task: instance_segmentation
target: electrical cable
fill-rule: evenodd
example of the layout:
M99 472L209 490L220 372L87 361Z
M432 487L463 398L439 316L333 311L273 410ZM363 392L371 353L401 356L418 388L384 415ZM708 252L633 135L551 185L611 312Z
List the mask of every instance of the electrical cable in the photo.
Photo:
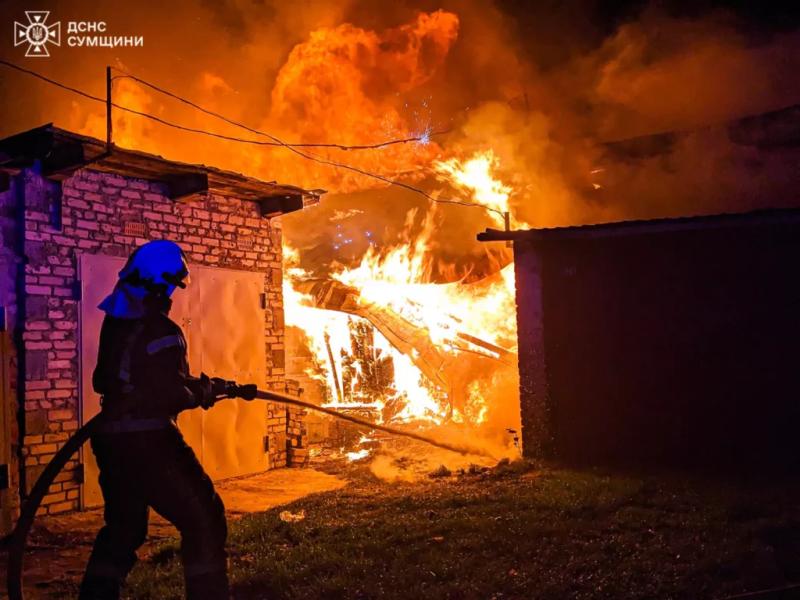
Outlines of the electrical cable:
M116 67L111 68L123 74L111 78L114 79L130 79L187 105L199 111L214 117L234 126L242 128L250 132L269 138L272 142L264 145L316 148L332 148L346 151L357 150L374 150L394 145L415 142L422 142L431 137L445 134L450 130L433 131L422 135L390 140L374 144L356 145L349 145L334 143L292 143L286 142L269 133L255 129L233 120L219 113L209 110L198 104Z
M275 144L285 147L306 159L337 168L347 169L362 175L380 180L385 183L403 188L423 196L432 202L482 208L496 213L503 219L504 212L482 204L446 199L436 198L421 189L357 167L299 151L296 147L330 147L342 149L352 149L356 148L369 149L375 149L392 144L403 143L410 141L420 141L422 137L410 138L403 140L395 140L371 146L367 145L358 147L335 144L289 144L270 134L253 128L205 108L176 94L155 85L118 68L111 68L123 74L121 77L129 78L165 95L184 103L206 114L222 120L227 123L253 133L269 138Z
M437 198L421 189L406 183L341 162L325 158L299 150L291 144L285 142L269 134L259 131L203 108L164 89L164 92L208 114L222 119L231 124L271 139L272 143L233 137L184 126L170 122L148 113L143 112L112 102L112 106L129 113L149 119L169 127L234 142L258 145L277 145L283 147L305 159L335 168L348 170L370 178L378 180L390 185L402 188L422 196L431 202L483 209L505 218L505 213L495 208L482 204L457 200ZM62 83L8 61L0 59L1 64L33 76L58 87L104 104L106 100Z

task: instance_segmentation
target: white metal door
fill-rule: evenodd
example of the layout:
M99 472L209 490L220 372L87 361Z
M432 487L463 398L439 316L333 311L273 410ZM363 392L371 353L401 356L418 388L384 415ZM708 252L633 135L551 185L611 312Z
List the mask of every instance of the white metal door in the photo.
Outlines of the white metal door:
M191 265L191 283L186 290L175 291L170 317L183 328L187 339L190 367L194 375L204 371L212 376L264 385L266 381L266 341L264 315L260 300L264 284L264 274ZM180 413L178 424L186 439L211 477L217 479L245 475L268 469L268 457L264 450L266 431L266 405L262 402L247 403L241 400L225 400L208 411L197 409ZM103 313L96 307L115 285L119 270L126 264L123 258L100 255L82 255L80 259L81 297L80 322L81 390L81 422L85 423L100 411L99 396L92 390L91 377L97 358L97 349ZM98 481L98 467L88 444L83 450L84 478L82 507L101 506L102 498Z
M193 369L215 376L244 383L253 382L262 387L266 384L266 338L264 309L261 305L265 274L208 267L193 267L192 272L193 301L191 306L199 308L199 314L190 309L191 320L189 346L200 350ZM266 404L260 401L250 402L237 399L222 401L209 411L188 411L201 414L202 422L202 463L213 480L260 472L268 468L268 457L264 447L267 433Z

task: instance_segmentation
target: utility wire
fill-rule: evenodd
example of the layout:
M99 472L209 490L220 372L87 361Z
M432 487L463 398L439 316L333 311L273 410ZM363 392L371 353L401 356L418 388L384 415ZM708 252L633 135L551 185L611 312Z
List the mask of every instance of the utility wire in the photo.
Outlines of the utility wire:
M285 142L268 134L245 126L230 120L223 116L205 109L198 105L131 75L117 76L112 79L129 78L135 80L151 88L181 101L201 111L237 126L245 128L254 133L271 138L272 142L245 139L188 127L167 121L151 114L142 112L112 102L112 106L126 112L152 120L164 125L185 131L218 138L224 140L257 145L285 147L313 147L336 148L343 150L364 150L377 149L393 145L422 141L426 137L447 133L447 130L432 132L426 136L415 136L406 138L396 139L369 145L347 145L331 143L293 143ZM105 99L90 94L81 90L59 82L33 71L1 59L1 64L38 78L46 82L94 101L105 103Z
M497 209L482 204L446 199L437 198L417 187L350 165L299 151L296 147L333 147L343 149L353 149L357 147L332 144L289 144L270 134L253 128L207 109L176 94L150 83L120 69L111 67L124 75L117 77L126 77L143 84L152 89L186 104L204 113L252 133L267 137L275 143L284 147L304 158L321 164L344 169L379 180L385 183L403 188L421 195L432 202L482 208L497 214L503 219L504 213ZM365 149L374 149L392 144L422 140L421 136L404 140L395 140L375 145L358 147Z
M223 135L187 127L167 121L156 116L146 113L112 102L112 106L126 112L149 119L167 126L194 133L202 134L238 142L246 143L263 144L256 140L247 140ZM63 89L77 94L88 99L105 104L106 100L65 84L59 82L33 71L1 59L0 64L4 65L35 77Z
M128 77L159 92L186 104L204 113L252 133L267 137L274 143L284 147L306 159L337 168L347 169L365 176L374 178L391 185L397 186L422 195L431 202L481 207L495 212L502 217L503 212L484 205L460 201L436 198L423 190L378 174L367 171L354 166L299 151L296 147L309 146L321 146L316 144L289 144L270 134L253 128L205 108L174 93L154 85L126 72L113 67L111 68L123 73L123 77ZM403 142L401 140L397 140L373 146L363 146L363 148L376 148L390 144ZM348 147L335 144L322 146L344 148ZM410 138L415 142L422 138Z
M348 145L333 143L292 143L286 142L268 133L255 129L233 120L223 115L207 109L187 99L120 69L113 67L111 68L123 74L114 77L111 79L130 79L187 105L199 111L219 119L225 122L261 136L269 138L273 142L264 145L284 146L312 148L330 148L348 151L353 150L373 150L395 145L416 142L422 142L433 136L443 135L450 130L433 131L422 135L396 139L373 144L359 145Z
M305 159L336 168L348 170L418 194L430 201L436 203L457 205L475 208L480 208L504 217L505 213L492 207L477 203L437 198L417 187L344 163L328 159L299 150L292 144L287 143L267 133L259 131L210 111L172 93L165 90L163 92L184 102L207 114L221 119L231 124L260 135L270 138L272 143L233 137L184 126L162 119L154 115L111 102L112 106L126 112L152 120L166 126L189 132L235 142L259 145L281 146ZM60 82L0 58L0 64L4 65L91 100L105 104L106 100Z

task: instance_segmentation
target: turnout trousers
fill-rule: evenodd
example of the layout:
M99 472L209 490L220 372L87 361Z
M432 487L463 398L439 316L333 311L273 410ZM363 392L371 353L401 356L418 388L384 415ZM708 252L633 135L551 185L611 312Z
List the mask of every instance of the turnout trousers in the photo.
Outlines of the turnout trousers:
M100 469L100 485L105 503L104 514L105 524L97 536L80 590L80 600L118 599L121 585L137 560L136 551L146 540L149 508L172 523L181 534L181 556L184 569L186 596L187 600L208 599L229 599L226 546L227 528L223 504L210 479L174 424L165 419L162 428L149 431L114 431L98 434L92 440L92 447Z

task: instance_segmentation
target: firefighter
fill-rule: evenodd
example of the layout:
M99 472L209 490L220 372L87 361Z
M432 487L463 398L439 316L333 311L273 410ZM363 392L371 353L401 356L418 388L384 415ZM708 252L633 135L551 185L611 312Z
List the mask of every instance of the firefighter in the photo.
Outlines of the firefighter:
M219 398L236 396L253 399L256 385L237 386L218 378L190 376L186 356L186 343L180 327L168 318L173 290L186 287L189 271L182 251L174 242L159 240L145 243L133 253L122 270L114 290L98 307L106 313L101 330L97 365L93 375L93 387L102 397L102 410L108 417L91 441L100 471L99 480L105 503L104 512L105 525L98 533L80 589L80 599L119 598L121 584L136 561L136 551L146 539L149 508L173 523L181 534L181 550L187 599L228 599L227 559L225 548L227 529L223 504L211 481L174 423L178 412L198 407L209 409Z

